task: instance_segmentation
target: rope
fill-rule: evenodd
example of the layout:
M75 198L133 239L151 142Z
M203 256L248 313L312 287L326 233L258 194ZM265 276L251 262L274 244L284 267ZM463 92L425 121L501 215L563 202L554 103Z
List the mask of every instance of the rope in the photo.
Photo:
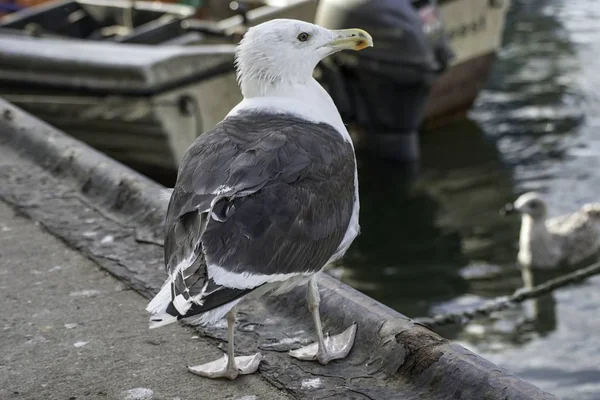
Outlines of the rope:
M537 298L552 292L557 289L582 281L592 276L600 274L600 262L589 266L529 288L522 288L517 290L510 296L505 296L499 297L477 308L458 313L452 313L442 314L431 317L415 318L414 322L430 327L458 324L463 325L474 319L489 316L491 313L507 309L516 304L532 299Z

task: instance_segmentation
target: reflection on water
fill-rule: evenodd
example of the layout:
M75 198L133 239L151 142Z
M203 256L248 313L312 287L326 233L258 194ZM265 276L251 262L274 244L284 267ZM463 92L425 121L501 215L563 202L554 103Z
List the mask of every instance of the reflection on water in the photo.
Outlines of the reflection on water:
M499 208L513 197L509 171L503 168L493 144L486 140L477 125L469 121L462 121L443 131L423 137L423 161L416 179L400 167L370 159L359 159L359 175L361 195L361 225L363 234L355 241L337 272L344 281L410 316L424 315L429 312L431 304L455 298L467 292L469 285L464 276L464 268L481 260L488 262L490 253L498 260L505 263L512 259L515 220L502 218L498 213Z
M539 283L568 271L540 272L518 271L515 265L519 220L500 217L497 211L506 202L527 190L538 190L546 195L552 215L570 211L589 201L600 201L600 23L600 3L596 0L513 0L502 49L487 88L480 97L471 117L478 123L462 122L423 138L423 164L415 178L400 169L368 160L360 160L361 208L362 233L335 272L341 279L409 316L419 316L474 307L490 297L510 294L517 288ZM445 329L442 333L563 399L600 399L600 278L597 277L460 328Z

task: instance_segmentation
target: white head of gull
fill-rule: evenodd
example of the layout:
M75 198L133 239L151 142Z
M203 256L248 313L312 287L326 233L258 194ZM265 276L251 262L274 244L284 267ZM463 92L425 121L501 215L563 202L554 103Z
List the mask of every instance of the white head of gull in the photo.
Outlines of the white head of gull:
M521 214L521 225L519 243L518 261L522 266L538 268L550 268L562 265L572 265L583 261L595 255L600 248L600 203L589 203L574 212L550 218L548 214L548 206L542 195L535 192L529 192L520 196L514 203L509 203L504 210L511 212L517 212Z
M359 29L329 30L319 26L295 20L277 19L259 25L249 30L240 43L236 52L237 76L244 100L228 114L233 115L243 110L260 109L289 114L293 114L313 122L325 122L332 125L350 142L350 137L331 97L313 77L313 72L318 63L327 56L345 49L361 50L372 45L372 40L369 34Z
M249 29L236 50L236 65L239 83L244 99L216 126L198 137L186 152L181 162L175 187L165 195L169 198L165 237L165 261L168 278L162 289L148 305L151 329L186 318L202 324L213 323L227 315L228 327L228 352L222 359L187 369L192 373L211 378L226 377L230 379L256 371L262 359L261 353L242 357L234 357L234 328L237 304L248 296L283 292L308 281L308 305L313 317L318 339L317 343L290 352L290 356L305 360L317 360L323 364L346 357L353 345L357 326L352 325L341 334L326 338L323 334L319 310L318 274L326 264L343 256L359 231L358 216L359 206L356 161L350 137L331 98L312 76L315 66L324 57L344 49L360 50L373 45L370 35L361 29L331 30L301 21L279 19L270 21Z

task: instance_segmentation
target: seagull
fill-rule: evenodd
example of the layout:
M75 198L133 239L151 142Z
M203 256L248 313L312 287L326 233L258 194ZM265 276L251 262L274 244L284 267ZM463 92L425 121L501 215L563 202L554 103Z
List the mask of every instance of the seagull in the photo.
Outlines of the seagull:
M600 248L600 203L588 203L576 211L571 213L548 219L548 206L540 194L535 192L529 192L522 195L513 203L508 203L503 210L507 214L517 212L522 215L519 244L518 262L523 266L541 268L551 268L561 265L572 265L584 261L597 253Z
M250 28L237 47L235 57L237 76L243 99L220 123L197 138L183 156L174 188L166 194L169 198L166 220L164 256L168 278L159 293L151 300L146 309L150 314L150 328L160 327L185 318L196 324L212 324L226 316L228 329L228 348L222 359L187 368L190 372L204 377L236 379L237 375L255 373L263 357L261 353L234 357L234 329L237 305L249 295L281 294L299 285L307 284L308 309L312 314L317 336L317 343L289 352L291 356L301 360L316 360L322 364L346 357L354 343L357 327L355 323L340 334L331 337L323 335L319 306L320 300L317 281L321 268L343 256L359 232L359 210L358 181L354 148L348 132L332 99L311 75L320 59L345 49L358 51L373 45L371 35L360 29L329 30L307 22L285 19L275 19Z

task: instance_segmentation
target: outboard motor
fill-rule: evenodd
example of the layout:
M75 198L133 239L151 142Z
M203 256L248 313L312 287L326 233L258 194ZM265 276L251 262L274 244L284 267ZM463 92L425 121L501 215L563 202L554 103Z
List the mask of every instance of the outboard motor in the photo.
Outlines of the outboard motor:
M340 53L323 61L319 69L321 74L318 78L331 95L345 122L351 124L356 148L383 158L406 162L413 162L419 159L418 129L422 121L426 103L432 84L445 69L453 55L446 41L435 2L430 0L320 0L315 23L331 29L359 27L368 31L373 37L374 47L365 51Z

